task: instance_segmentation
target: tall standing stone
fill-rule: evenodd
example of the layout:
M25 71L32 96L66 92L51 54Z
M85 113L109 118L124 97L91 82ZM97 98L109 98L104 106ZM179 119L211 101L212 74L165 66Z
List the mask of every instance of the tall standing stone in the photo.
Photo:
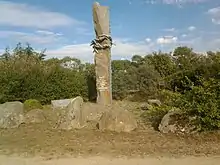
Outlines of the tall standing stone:
M94 50L95 56L96 81L97 93L97 103L103 105L109 105L112 103L112 99L111 78L111 52L112 40L110 36L109 10L108 7L104 6L100 6L99 3L95 2L93 6L93 18L94 26L96 37L96 39L92 41L92 45Z

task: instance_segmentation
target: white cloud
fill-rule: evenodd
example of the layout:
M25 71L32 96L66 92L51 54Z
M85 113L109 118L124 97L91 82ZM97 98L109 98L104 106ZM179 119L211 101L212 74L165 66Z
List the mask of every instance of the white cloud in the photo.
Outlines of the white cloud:
M2 55L3 54L5 50L1 49L0 50L0 55Z
M121 38L115 38L115 44L117 45L112 47L112 59L130 59L134 54L145 55L148 53L161 49L160 45L167 45L164 47L162 47L162 51L169 52L173 50L176 46L188 46L193 48L197 52L205 52L209 50L218 50L217 44L218 46L220 42L220 37L215 36L215 38L209 37L211 38L207 38L203 36L196 37L190 37L179 39L177 37L173 36L164 36L166 37L161 37L156 40L156 45L151 39L151 42L147 43L146 40L142 42L132 42L132 40L128 38L119 39ZM61 47L57 49L49 50L45 53L48 55L48 58L54 57L61 58L68 56L77 58L85 62L93 62L94 55L93 55L92 51L93 51L89 43L85 43L83 44L72 44Z
M56 33L51 31L41 30L37 30L36 33L43 35L50 35L61 36L64 34L60 33Z
M187 34L182 34L181 37L183 38L187 37Z
M194 3L201 3L211 1L209 0L162 0L163 3L168 4L179 4Z
M176 43L178 39L177 37L171 36L163 36L165 37L160 37L157 39L157 43L160 44L169 44Z
M76 27L75 30L77 34L82 35L90 36L94 34L93 31L90 30L84 27Z
M112 51L113 55L122 56L126 57L130 56L130 57L135 54L140 54L138 55L144 54L151 51L154 45L153 43L145 44L147 43L141 42L128 42L121 40L117 40L115 41L116 45L117 46L113 46Z
M155 0L146 0L145 3L148 4L156 4L158 2Z
M48 11L44 9L26 4L23 4L5 1L0 1L0 25L12 26L23 27L27 27L42 28L46 29L55 27L60 26L77 25L83 23L64 14L56 12Z
M189 32L190 31L192 31L196 30L196 27L195 26L192 26L188 27Z
M14 31L0 31L0 38L7 39L11 39L12 41L19 42L26 42L36 44L45 44L54 43L61 40L62 39L61 34L48 31L36 31L36 33L29 33Z
M148 44L149 42L150 44L151 40L150 38L146 38L145 40Z
M213 23L216 24L220 24L220 5L219 7L213 8L208 10L208 14L211 16L212 20Z
M211 37L209 36L199 36L197 37L191 38L183 40L178 41L178 45L181 46L186 46L191 47L197 52L205 52L210 50L213 51L219 50L220 38L220 36Z
M195 3L193 4L208 2L212 0L146 0L145 3L148 4L158 4L160 3L170 5L179 5L186 4Z
M48 55L48 59L49 58L53 57L62 58L66 56L69 56L81 59L82 61L86 61L89 62L93 61L94 56L92 52L93 52L92 48L91 48L89 43L85 43L87 44L76 44L64 46L60 48L53 50L49 50L45 53ZM118 40L115 42L116 46L113 46L112 49L112 57L113 59L117 57L128 59L133 55L136 54L140 54L140 55L148 53L152 51L153 44L147 44L143 42L136 42L138 43L132 42L128 42L122 39L123 40Z
M212 18L212 22L215 24L220 24L220 19L218 19Z
M163 31L172 32L173 32L177 29L173 28L169 28L167 29L163 29Z
M210 40L210 41L206 43L206 48L207 46L209 50L220 51L219 44L220 46L220 37L219 37L217 38L216 38L212 40Z
M179 40L178 43L178 44L188 46L193 47L196 45L194 44L199 44L201 40L201 37L194 37L196 38L192 38L183 40Z
M48 50L46 53L48 56L48 58L54 57L58 58L62 58L66 56L68 56L78 58L84 61L91 61L92 57L93 59L92 51L93 51L89 44L74 44L72 45L67 45L57 49L52 50Z

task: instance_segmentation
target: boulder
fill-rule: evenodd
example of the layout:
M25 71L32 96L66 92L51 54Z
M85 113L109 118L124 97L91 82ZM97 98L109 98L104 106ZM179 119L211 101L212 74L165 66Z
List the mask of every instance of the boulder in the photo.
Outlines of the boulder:
M94 103L88 103L84 105L82 109L82 113L85 117L87 122L88 121L97 121L97 123L100 119L103 113L109 109L109 108L110 107L101 105Z
M79 96L71 100L67 107L62 111L59 117L59 120L57 124L57 128L62 129L68 130L76 128L81 128L85 126L86 120L84 116L82 114L83 98L82 98Z
M163 104L159 101L161 100L153 99L149 99L148 102L151 106L152 105L161 106Z
M45 115L44 114L43 110L39 109L34 109L32 110L27 113L26 112L25 118L25 122L26 124L31 123L41 123L45 121L46 119Z
M147 103L145 103L141 105L140 108L141 110L145 110L144 111L153 109L153 106Z
M162 119L160 124L158 128L161 133L190 133L195 132L195 127L190 124L190 118L184 114L179 111L170 110Z
M85 121L86 119L86 123L85 128L93 129L97 129L99 121L103 113L109 110L110 107L108 106L98 105L100 104L89 103L88 105L88 103L84 105L82 109L82 116L83 114Z
M55 128L67 130L76 129L80 129L84 128L95 129L99 128L101 130L108 130L120 132L129 132L137 128L137 123L134 116L129 112L123 109L118 108L114 108L117 110L115 110L110 106L104 106L96 104L89 103L85 104L83 104L83 99L79 96L71 100L70 104L68 105L66 109L61 110L58 121Z
M111 109L103 113L98 124L98 128L101 130L108 130L118 132L130 132L136 129L137 127L137 122L135 118L132 113L126 110L119 108L115 109Z
M24 108L23 103L16 101L14 102L7 102L3 104L0 104L0 128L15 128L20 127L18 126L24 122Z
M108 107L105 107L97 104L91 103L83 104L83 99L79 96L71 100L70 104L65 108L60 111L59 117L56 128L68 130L73 129L89 128L90 129L97 129L97 125L104 111L105 112L106 111Z
M51 101L51 105L53 110L63 109L67 108L67 107L70 103L72 99L64 99L60 100L53 100Z

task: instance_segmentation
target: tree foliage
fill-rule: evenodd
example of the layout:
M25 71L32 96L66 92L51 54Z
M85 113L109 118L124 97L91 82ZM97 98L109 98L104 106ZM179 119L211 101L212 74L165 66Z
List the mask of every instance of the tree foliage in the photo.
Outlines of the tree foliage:
M177 47L172 53L154 52L145 56L134 55L131 60L112 60L112 90L114 99L131 99L137 101L143 101L152 98L158 98L163 101L165 107L175 107L180 109L192 116L196 116L196 124L203 130L208 130L220 128L220 84L220 52L213 52L209 51L206 55L195 53L192 48L184 47ZM71 98L80 95L86 100L96 101L96 87L95 68L94 64L87 63L83 63L78 59L67 57L60 59L53 58L51 59L46 59L46 50L37 53L29 44L24 46L20 43L12 50L6 48L4 53L0 57L0 103L17 100L22 101L33 99L39 100L43 104L48 104L51 100L58 99Z

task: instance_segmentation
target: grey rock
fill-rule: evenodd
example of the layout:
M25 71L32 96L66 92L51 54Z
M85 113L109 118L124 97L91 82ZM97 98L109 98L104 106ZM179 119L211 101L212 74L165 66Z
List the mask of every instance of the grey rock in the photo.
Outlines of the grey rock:
M87 104L83 106L82 110L82 114L85 118L86 122L86 124L85 128L92 129L97 129L99 121L102 115L102 114L110 109L110 107L92 103L88 104L87 102Z
M154 107L152 105L145 103L146 104L142 104L140 108L142 109L140 110L150 110Z
M107 106L105 106L93 103L88 104L87 102L87 104L83 106L82 111L82 113L85 117L87 121L97 121L97 123L100 119L103 113L109 109L109 107Z
M60 115L58 123L57 128L62 129L68 130L76 128L81 128L85 126L86 121L83 115L82 114L83 99L79 96L70 101L70 102L66 108Z
M63 99L61 100L53 100L51 101L52 109L55 110L59 109L63 109L67 108L67 107L70 103L72 99Z
M194 126L190 124L190 120L189 117L179 111L171 110L163 117L160 124L158 128L161 133L182 133L180 134L189 133L196 133L195 128Z
M61 112L56 128L61 129L67 130L76 129L86 129L84 128L91 129L95 129L99 128L101 130L108 130L120 132L129 132L137 128L137 123L135 117L129 112L123 109L119 109L113 110L111 106L104 106L96 104L83 104L83 99L79 96L73 99L72 99L70 103L66 109L62 111Z
M102 115L99 122L98 127L101 130L108 130L118 132L130 132L136 129L137 127L137 122L135 118L132 113L126 110L119 108L117 109L112 109L105 112Z
M0 128L6 128L4 129L11 128L15 128L19 127L20 124L24 123L24 108L23 103L16 101L14 102L7 102L3 104L0 104Z
M153 99L149 99L148 102L151 106L152 105L161 106L163 104L159 101L161 100Z

